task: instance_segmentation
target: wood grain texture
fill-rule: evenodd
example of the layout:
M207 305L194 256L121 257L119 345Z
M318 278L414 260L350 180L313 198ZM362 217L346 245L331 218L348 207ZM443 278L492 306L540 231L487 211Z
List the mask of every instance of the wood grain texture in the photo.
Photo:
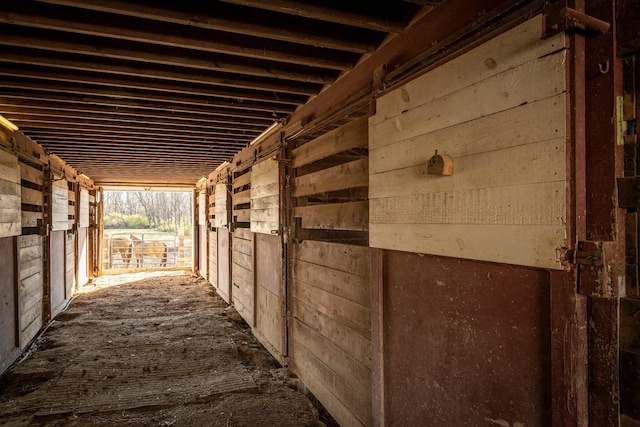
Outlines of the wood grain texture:
M251 231L255 233L268 234L277 234L280 228L279 215L280 186L279 179L279 165L274 156L272 156L253 165L251 172Z
M370 209L370 243L372 247L555 269L562 268L557 252L565 243L566 201L566 106L564 37L540 40L540 17L536 17L434 70L381 97L378 101L376 115L369 119L370 151L369 183ZM453 158L455 173L447 178L427 174L427 162L436 150Z
M355 148L368 146L368 139L367 118L362 118L345 125L323 135L293 150L291 167L297 168L321 159Z
M17 156L0 149L0 238L15 236L20 235L22 230L21 203L20 168Z
M315 205L298 207L294 208L294 217L298 217L302 218L302 227L313 229L346 230L367 231L369 224L369 215L368 202L364 201L354 202L338 203Z
M232 257L232 267L231 271L232 283L232 299L234 307L250 326L255 326L255 289L254 266L254 235L248 229L236 229L233 234Z
M368 158L363 158L354 161L295 178L293 189L293 196L297 197L359 187L364 187L368 185Z
M227 226L228 222L228 188L227 184L222 183L215 186L215 218L214 227L223 227Z
M80 191L79 226L82 227L89 227L90 223L89 222L89 193L87 189L82 188Z
M52 231L60 231L69 229L68 212L68 192L67 181L60 177L54 176L52 186Z

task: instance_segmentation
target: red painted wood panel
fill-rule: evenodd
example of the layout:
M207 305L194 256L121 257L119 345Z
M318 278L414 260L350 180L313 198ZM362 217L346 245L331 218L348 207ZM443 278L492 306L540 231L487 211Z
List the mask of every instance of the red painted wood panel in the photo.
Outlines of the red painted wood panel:
M385 251L383 258L383 344L385 419L386 425L508 425L549 426L551 421L550 342L550 281L548 272L529 268L391 251Z

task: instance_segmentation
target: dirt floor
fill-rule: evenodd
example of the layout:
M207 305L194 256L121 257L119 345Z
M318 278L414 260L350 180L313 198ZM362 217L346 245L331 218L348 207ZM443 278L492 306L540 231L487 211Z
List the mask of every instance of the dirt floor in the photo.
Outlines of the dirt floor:
M333 425L332 420L318 417L324 411L310 402L314 398L296 390L303 388L259 343L235 310L224 302L205 281L180 272L152 277L143 274L103 277L96 284L84 287L37 341L29 355L0 378L0 426L13 426L315 426Z

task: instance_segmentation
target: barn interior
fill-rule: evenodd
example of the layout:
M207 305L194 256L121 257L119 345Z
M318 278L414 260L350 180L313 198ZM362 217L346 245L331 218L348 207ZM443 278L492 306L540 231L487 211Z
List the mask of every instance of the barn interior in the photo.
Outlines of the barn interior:
M558 426L640 426L640 291L638 280L639 153L637 144L640 6L632 0L402 0L360 1L274 0L162 1L139 0L21 0L0 3L0 272L0 372L6 371L67 304L75 292L105 272L104 191L160 189L190 192L193 203L192 271L208 281L216 293L239 312L263 347L300 379L342 426L451 425Z

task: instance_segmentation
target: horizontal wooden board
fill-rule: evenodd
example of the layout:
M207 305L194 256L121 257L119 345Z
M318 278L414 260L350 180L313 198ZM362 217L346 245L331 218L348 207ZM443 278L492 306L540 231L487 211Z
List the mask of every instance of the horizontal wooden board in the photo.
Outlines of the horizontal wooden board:
M294 370L302 379L312 392L316 396L322 401L336 420L340 425L351 426L365 426L372 425L371 416L370 395L369 390L355 389L338 376L299 341L293 341L295 349L294 358Z
M302 218L302 227L313 229L348 230L368 231L369 212L368 207L368 202L364 201L352 202L328 204L317 205L298 207L294 208L294 217L298 217Z
M251 181L251 174L249 170L248 172L241 175L233 179L232 189L236 189L242 187L250 183Z
M293 256L295 260L299 260L327 267L349 273L365 277L370 277L370 249L366 247L351 245L328 242L312 241L304 241L295 245Z
M38 220L42 221L43 215L41 212L22 211L21 216L21 227L34 227L38 226Z
M44 179L44 174L42 170L34 168L29 165L20 162L20 175L21 179L31 183L39 185L43 185Z
M250 222L250 209L235 209L233 210L233 214L235 221L233 222Z
M68 211L68 193L67 181L60 177L54 177L54 180L52 184L52 208L53 212L52 221L52 231L69 230Z
M281 241L279 236L275 236L260 234L255 234L255 259L256 284L262 286L276 296L280 296L282 292L282 258L283 254Z
M314 286L341 297L368 307L371 305L371 292L370 283L367 277L361 276L327 267L298 260L292 266L292 273L295 279Z
M29 323L25 325L21 325L22 329L20 336L21 349L25 350L27 346L31 344L31 340L36 337L39 332L43 326L42 316L34 316L33 320Z
M250 203L251 199L251 189L243 191L233 194L232 198L232 202L234 206Z
M460 158L537 142L550 140L563 136L566 128L565 100L567 96L563 93L555 96L523 105L446 128L405 139L402 132L392 129L390 133L380 136L380 145L370 149L370 174L377 174L383 172L427 163L435 151L452 156L454 160L454 175L459 173L458 161ZM372 135L379 135L379 130L374 126L371 130Z
M39 258L20 264L20 278L24 279L28 278L43 271L43 259Z
M15 236L20 235L22 230L21 217L21 197L20 174L20 168L17 156L0 149L0 238Z
M315 307L316 311L321 314L332 318L366 338L371 339L371 312L370 308L364 306L353 302L316 287L294 279L291 286L292 297L309 306Z
M291 167L297 168L321 159L355 148L368 146L368 127L366 118L361 118L327 133L293 150Z
M377 248L455 257L520 265L529 265L543 268L558 269L562 268L558 255L566 243L564 226L534 226L500 225L432 224L377 224L370 229L370 246Z
M39 206L43 206L44 202L43 199L43 195L42 191L29 188L25 187L21 187L21 203Z
M503 187L497 187L470 189L392 197L370 200L370 222L372 230L377 224L457 224L479 225L483 224L498 225L534 225L563 226L565 222L565 197L566 185L564 181L550 182Z
M519 66L489 79L481 81L472 86L437 99L404 112L390 119L382 121L370 120L375 126L371 131L370 148L378 148L388 142L382 136L378 140L378 135L385 135L395 132L401 132L400 139L406 139L476 119L550 97L554 96L565 91L564 69L566 61L566 50Z
M232 260L233 264L238 266L248 271L253 271L253 254L246 254L238 251L234 248L232 255ZM235 243L238 241L234 241L234 245Z
M253 240L254 236L252 232L250 230L244 229L239 228L234 231L233 234L234 239L239 239L249 241Z
M421 104L443 96L525 63L548 55L565 47L565 37L563 33L545 39L541 38L542 14L531 19L511 29L458 57L431 71L422 78L412 80L400 88L382 96L377 100L375 121L381 121L394 116L405 110L412 109ZM434 86L433 81L443 82Z
M293 196L297 197L364 186L368 186L368 158L363 158L354 161L312 173L294 179Z
M335 345L339 347L364 365L371 368L372 348L370 339L364 337L331 317L320 315L313 306L309 306L298 300L292 300L292 313L293 317L324 336Z
M266 348L280 361L282 361L284 334L284 316L282 312L282 306L280 298L262 286L258 285L256 287L256 335Z

